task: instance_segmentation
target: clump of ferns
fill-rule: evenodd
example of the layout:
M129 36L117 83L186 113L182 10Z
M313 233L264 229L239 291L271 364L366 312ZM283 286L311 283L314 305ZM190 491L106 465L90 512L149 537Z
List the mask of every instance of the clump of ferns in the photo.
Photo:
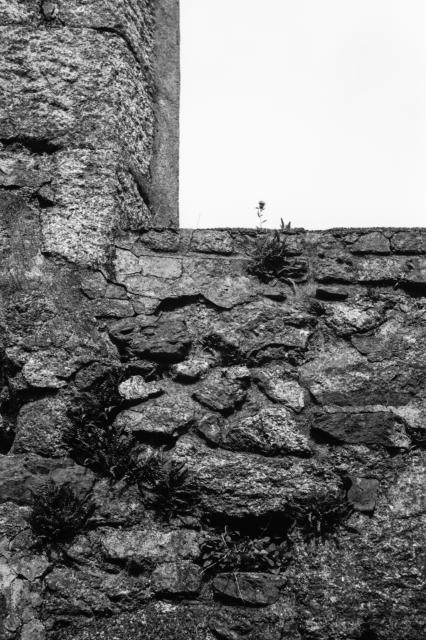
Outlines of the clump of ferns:
M134 478L138 468L138 450L133 438L126 433L123 427L118 427L115 423L108 421L108 413L106 409L103 414L99 415L96 420L90 419L72 423L65 431L63 438L65 442L69 447L71 456L77 463L90 468L97 473L107 477L114 483L125 478L130 481Z
M297 532L306 542L322 543L331 538L338 545L339 543L338 534L345 525L353 511L353 507L348 502L345 494L342 492L336 495L330 495L318 496L314 502L310 502L309 505L300 506L292 508L292 514L294 525L293 532Z
M179 516L194 515L198 512L200 494L198 485L194 477L190 473L186 463L174 459L168 454L162 450L157 450L148 455L143 460L139 459L139 464L137 472L137 483L145 506L153 510L166 520Z
M29 523L33 532L40 541L48 543L56 543L69 541L75 536L85 530L95 508L90 492L84 492L67 482L63 483L57 483L52 479L48 479L33 495L32 510L29 517Z
M279 574L286 568L290 560L289 543L287 539L278 538L268 535L261 537L251 537L236 530L231 531L226 527L220 535L209 537L201 544L201 561L203 573L212 574L221 572L254 571L269 572L273 574Z
M138 451L133 437L126 433L125 428L115 423L115 418L122 406L122 402L117 390L117 382L110 377L94 392L83 394L69 415L71 424L64 430L63 439L69 449L71 457L79 464L89 467L94 471L109 478L112 482L126 478L133 481L138 467Z
M295 282L291 276L293 268L292 264L289 260L288 242L286 232L290 228L281 220L281 228L278 230L274 230L272 234L262 235L257 239L255 251L251 262L248 267L248 272L253 275L257 276L262 282L267 283L274 281L280 281L290 285L296 293L296 286Z

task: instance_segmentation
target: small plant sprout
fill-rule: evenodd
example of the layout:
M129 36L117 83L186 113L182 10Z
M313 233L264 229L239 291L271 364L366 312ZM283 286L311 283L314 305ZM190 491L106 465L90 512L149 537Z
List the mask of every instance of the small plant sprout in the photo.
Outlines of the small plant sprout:
M261 230L266 223L266 219L264 215L264 211L266 206L266 204L264 201L260 200L256 208L256 213L260 223Z

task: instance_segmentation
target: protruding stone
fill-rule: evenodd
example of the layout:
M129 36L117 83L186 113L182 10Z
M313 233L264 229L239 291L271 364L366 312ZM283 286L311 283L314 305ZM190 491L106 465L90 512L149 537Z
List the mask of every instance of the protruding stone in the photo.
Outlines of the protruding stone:
M223 448L236 451L254 453L267 456L290 455L300 455L305 456L311 453L308 438L299 430L291 413L283 407L270 407L262 409L254 415L238 415L226 421L224 419L213 416L208 416L201 421L198 430L207 441Z
M270 574L262 573L246 573L235 572L231 573L225 573L217 575L213 582L213 589L217 598L237 604L248 606L266 606L275 603L279 597L279 583L278 579Z
M182 321L174 321L164 320L143 328L133 333L129 338L127 348L131 354L141 357L146 357L158 361L179 362L185 358L189 350L191 343L191 339L187 333L186 324Z
M16 434L12 451L16 453L36 453L44 456L57 457L66 455L67 449L62 438L65 429L71 424L67 415L68 405L61 397L47 397L24 405L21 409L18 416Z
M148 403L144 402L122 412L117 416L116 423L120 428L124 428L128 433L135 434L155 434L171 438L176 438L191 426L195 421L198 408L196 404L185 392L176 390L172 395L165 395Z
M354 444L377 445L405 450L410 447L410 439L407 435L402 421L391 412L381 411L361 411L356 413L349 413L338 412L317 414L313 421L313 432L328 437L341 444Z
M188 383L195 382L200 379L202 375L210 369L213 363L212 360L205 358L192 358L176 364L171 367L171 373L174 378L179 381Z
M119 395L126 400L133 401L141 400L142 401L161 395L163 390L159 384L155 382L146 382L142 376L136 375L122 382L119 386Z
M275 511L282 513L296 504L316 501L341 494L341 479L329 466L325 466L313 457L301 457L287 456L276 458L225 450L220 448L214 449L207 447L188 434L177 440L173 453L174 458L187 464L199 483L201 508L222 518L262 517Z

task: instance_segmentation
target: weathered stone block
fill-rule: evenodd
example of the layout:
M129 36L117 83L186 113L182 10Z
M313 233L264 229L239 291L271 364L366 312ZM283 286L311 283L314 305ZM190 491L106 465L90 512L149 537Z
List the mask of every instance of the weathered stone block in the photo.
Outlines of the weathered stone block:
M261 409L254 415L239 414L227 421L210 416L201 421L197 431L209 442L223 448L236 451L260 454L265 456L296 455L306 456L311 453L307 436L301 432L290 412L284 408L270 407Z
M269 574L255 573L244 573L237 572L220 574L213 580L213 588L216 596L223 600L236 603L247 606L265 606L270 605L277 601L279 597L279 581L274 577Z
M101 545L103 555L107 560L115 562L131 562L138 567L142 567L160 563L193 560L199 556L198 534L190 530L184 530L168 532L152 529L133 529L118 531L111 528L106 528L102 531L93 533L91 537Z
M361 237L350 246L351 253L358 254L390 254L390 244L388 238L384 236L381 232L371 232L362 235Z
M376 411L374 412L342 413L344 412L320 414L314 416L312 428L314 433L324 435L341 444L357 444L376 445L405 450L410 447L410 440L406 433L403 423L390 412Z
M151 585L154 592L162 595L171 596L196 597L200 591L201 587L201 571L199 566L189 562L170 562L158 565L154 571L151 578Z
M422 254L426 253L426 234L424 229L418 229L416 230L409 230L397 232L391 237L391 245L394 252L405 254Z

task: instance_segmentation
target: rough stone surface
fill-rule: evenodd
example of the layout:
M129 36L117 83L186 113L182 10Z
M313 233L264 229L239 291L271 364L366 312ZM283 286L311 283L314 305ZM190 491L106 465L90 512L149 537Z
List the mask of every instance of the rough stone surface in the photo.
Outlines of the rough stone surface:
M299 412L305 407L304 390L295 380L288 379L288 373L281 367L269 367L255 371L254 378L261 390L273 401L287 406L297 412Z
M277 601L279 594L277 580L269 574L243 573L236 573L219 574L213 582L213 589L216 595L223 600L241 604L247 606L263 606L270 605Z
M314 432L327 436L340 443L375 445L382 445L404 449L408 449L410 445L410 440L406 433L403 422L390 412L376 411L372 412L349 413L337 412L314 416L313 427Z
M120 384L118 389L120 394L125 400L134 401L143 401L161 395L163 391L160 385L155 383L146 383L142 376L132 376Z
M226 421L220 418L210 416L202 420L198 430L201 435L209 442L229 450L252 452L268 456L276 456L288 454L299 455L309 455L310 449L308 438L298 429L297 424L289 411L284 408L271 407L267 409L260 409L255 415L238 415Z
M109 259L111 238L114 230L177 224L176 190L177 186L177 166L176 121L178 109L178 88L177 2L163 0L154 7L148 2L103 0L99 3L73 0L68 3L48 3L12 2L0 12L0 23L3 60L1 79L3 88L1 154L6 164L5 174L7 187L27 188L31 172L34 177L30 182L35 201L40 207L42 237L45 250L85 264L103 263ZM100 64L105 59L110 61L109 65Z
M209 375L201 385L198 390L194 392L193 397L201 404L212 410L226 414L231 412L237 407L243 403L247 394L245 380L231 379L226 370L220 371L216 370Z
M178 76L178 0L43 0L0 0L1 101L0 127L0 637L5 640L132 640L161 637L165 640L424 640L426 636L425 563L426 327L426 234L424 229L334 229L327 231L285 230L287 279L262 282L249 268L265 230L243 229L177 230ZM90 499L90 517L73 536L51 542L31 525L34 495L46 491L48 479ZM75 422L79 435L72 448L65 434ZM65 500L55 508L58 515L71 505Z
M152 587L155 593L168 596L177 597L175 596L193 597L197 596L201 588L201 574L200 569L197 565L187 562L174 563L170 562L158 565L152 575Z
M301 234L294 246L311 263L306 281L296 285L265 285L246 272L255 239L251 232L228 230L221 232L131 231L117 239L116 271L77 271L45 255L36 233L26 237L22 219L17 231L27 244L24 253L4 242L1 277L5 287L3 386L1 392L0 526L6 547L0 554L6 640L42 633L46 640L141 637L146 624L183 625L186 637L289 640L360 640L367 632L382 640L423 637L426 617L423 598L424 534L425 360L426 352L422 249L411 233L395 230L350 231ZM114 482L70 461L63 435L75 408L89 399L98 402L111 424L133 440L136 453L164 448L176 471L161 507L147 501L138 480ZM91 492L95 510L88 529L65 544L66 561L36 550L28 519L33 494L50 477ZM205 542L213 533L230 548L238 538L260 545L270 563L241 572L236 554L234 571L215 566L205 571ZM285 559L277 568L273 554L278 542L287 549Z
M135 406L119 414L116 421L117 427L124 427L126 431L135 434L140 433L157 434L161 434L172 437L177 437L189 428L195 421L197 416L198 406L185 391L178 390L172 395L169 394L156 399L148 403L144 402Z
M114 529L104 529L93 535L95 543L98 540L102 548L102 552L107 560L115 562L130 562L137 566L158 562L173 562L179 560L196 559L199 553L198 538L197 532L181 530L174 532L165 532L153 529L149 530L133 529L118 531Z

